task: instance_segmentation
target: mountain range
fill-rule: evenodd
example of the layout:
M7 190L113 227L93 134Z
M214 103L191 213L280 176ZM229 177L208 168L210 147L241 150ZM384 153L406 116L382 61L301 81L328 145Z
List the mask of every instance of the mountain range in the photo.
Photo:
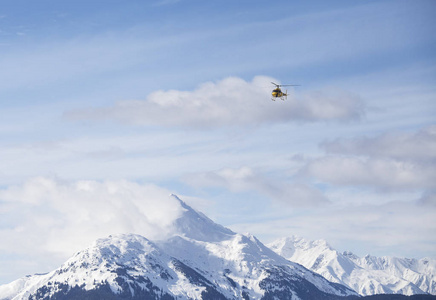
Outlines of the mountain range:
M78 252L57 269L45 274L38 274L24 277L7 284L0 286L0 300L36 299L41 300L50 299L183 299L323 299L361 299L357 292L345 282L325 278L316 272L310 270L299 263L293 262L280 254L291 249L290 243L286 243L281 247L272 244L272 250L252 235L236 233L214 222L204 215L194 210L173 194L183 209L183 213L173 224L176 229L175 234L163 240L151 241L141 235L133 234L125 234L113 235L96 241L87 248ZM403 299L389 295L381 299ZM432 299L436 297L421 295ZM424 292L416 289L412 292Z
M345 285L362 295L385 294L402 294L406 295L423 294L436 294L436 261L426 258L418 260L414 259L391 257L378 257L367 255L363 257L359 257L348 251L340 252L331 247L325 240L310 241L300 237L292 236L277 240L267 245L280 255L291 261L296 262L321 275L330 281Z

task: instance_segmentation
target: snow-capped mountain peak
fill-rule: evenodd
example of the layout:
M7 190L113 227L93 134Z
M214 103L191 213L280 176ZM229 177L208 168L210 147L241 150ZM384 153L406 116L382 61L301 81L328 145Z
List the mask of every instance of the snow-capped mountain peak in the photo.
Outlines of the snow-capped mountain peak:
M290 260L301 264L311 270L316 272L331 281L346 285L362 295L371 295L381 293L395 294L399 293L408 295L429 293L430 294L436 294L436 261L428 259L424 259L420 260L390 257L378 257L367 255L361 258L354 254L346 251L341 253L332 248L328 243L322 240L314 241L309 241L298 237L293 236L280 239L267 245L273 250L284 257Z
M210 219L202 213L197 211L193 209L183 201L176 195L172 194L171 197L172 197L179 201L180 204L183 209L182 215L174 221L173 225L175 229L175 234L187 237L195 240L204 241L217 241L225 239L232 235L236 234L229 229L222 226L216 223Z
M44 275L27 277L24 287L16 293L13 297L4 299L48 299L66 293L88 292L93 295L102 295L106 293L121 294L126 288L134 295L135 291L150 285L159 287L161 291L165 294L165 278L172 275L164 268L160 268L160 276L148 276L155 266L166 266L172 259L155 246L152 242L141 236L132 234L120 234L97 240L89 247L75 254L56 270ZM135 277L141 278L140 284L133 284ZM153 295L153 289L148 293ZM129 270L128 274L125 270ZM2 294L2 286L0 292Z
M268 246L276 252L279 253L284 257L291 257L296 256L301 257L306 251L310 251L317 248L317 251L325 251L329 252L334 251L332 247L324 240L320 240L310 241L298 236L292 235L292 236L281 238Z
M415 260L367 256L360 258L350 252L339 253L324 240L310 241L294 236L279 240L267 247L253 235L236 233L214 222L202 213L196 211L176 196L172 195L181 204L182 212L173 223L173 236L152 241L138 234L119 234L96 240L87 248L75 254L57 269L49 273L24 277L9 284L0 286L0 300L49 299L235 299L323 299L337 300L349 295L381 293L397 293L413 294L434 291L436 286L434 278L435 262L429 259Z
M120 234L97 240L89 247L77 253L57 269L47 274L30 276L0 287L1 299L15 300L34 299L163 299L323 299L336 299L356 293L347 287L329 282L324 278L298 264L290 262L268 248L252 235L237 234L215 223L180 200L184 211L175 222L175 226L179 233L165 240L151 241L142 236L134 234Z

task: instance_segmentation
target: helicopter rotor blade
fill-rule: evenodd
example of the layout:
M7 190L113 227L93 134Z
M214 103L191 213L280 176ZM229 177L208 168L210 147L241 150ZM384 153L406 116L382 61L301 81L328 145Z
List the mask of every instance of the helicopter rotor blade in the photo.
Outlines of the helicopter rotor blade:
M273 83L275 82L270 82L277 87L288 86L299 86L301 85L289 84L284 85Z

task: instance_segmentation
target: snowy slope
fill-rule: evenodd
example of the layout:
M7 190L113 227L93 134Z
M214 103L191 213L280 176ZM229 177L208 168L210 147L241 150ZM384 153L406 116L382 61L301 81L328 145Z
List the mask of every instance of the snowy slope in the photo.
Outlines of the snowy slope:
M297 264L290 262L272 251L253 236L234 233L228 229L216 224L205 216L193 210L179 199L186 211L178 223L183 229L184 235L174 237L164 241L158 242L159 246L172 256L177 258L201 273L208 278L213 278L216 283L228 290L225 297L241 299L243 293L253 299L260 299L265 293L265 289L261 286L266 284L275 273L279 272L295 281L307 281L314 285L317 289L324 293L340 295L351 295L350 291L340 286L334 285L316 274L311 272ZM192 226L186 226L186 222L190 222ZM197 231L201 228L201 236ZM229 283L233 288L228 287Z
M436 294L436 260L422 259L421 260L390 257L382 257L366 256L362 258L358 257L350 252L341 253L332 248L325 240L309 241L299 237L292 236L280 239L267 245L277 253L290 260L301 264L307 268L321 275L330 281L346 285L362 295L369 295L385 293L388 294L402 294L409 295L430 293L428 294Z
M198 289L187 281L178 269L180 263L163 252L147 239L138 235L118 235L98 240L88 248L79 252L67 261L58 269L45 275L26 277L24 285L16 281L6 286L7 288L23 286L14 296L11 292L5 299L47 299L59 294L80 294L78 290L95 291L89 294L103 296L107 294L112 294L137 296L141 295L155 298L164 296L171 293L188 297L198 297ZM4 296L5 286L1 286L0 294ZM179 290L179 285L183 287Z
M215 223L202 214L195 211L180 200L184 213L174 224L176 234L169 239L152 242L139 235L129 234L111 236L96 241L89 247L77 253L56 270L44 275L29 276L0 287L0 299L190 299L336 299L340 296L355 295L353 291L341 285L329 282L321 276L285 259L269 249L253 236L238 234Z

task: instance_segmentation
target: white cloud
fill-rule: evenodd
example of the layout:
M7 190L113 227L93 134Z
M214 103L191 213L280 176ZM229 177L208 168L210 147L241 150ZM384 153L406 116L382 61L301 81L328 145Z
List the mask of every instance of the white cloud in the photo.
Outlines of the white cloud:
M361 186L372 188L396 191L411 189L431 189L435 187L434 180L436 176L436 128L432 126L412 133L389 133L370 138L343 139L334 141L326 142L320 145L326 150L327 155L309 161L300 171L301 175L312 177L320 181L336 185Z
M332 154L360 155L416 161L426 161L436 159L436 126L430 126L415 132L390 133L374 137L368 137L349 139L339 139L334 141L324 142L321 146L325 149L327 153Z
M90 181L65 182L41 177L28 180L24 185L10 187L4 190L0 190L0 209L6 217L2 220L7 226L0 231L0 240L7 241L0 246L2 252L11 252L28 254L33 252L58 254L65 257L82 248L95 239L104 236L115 233L125 232L139 233L151 239L161 237L171 233L171 222L180 215L182 209L178 202L169 196L170 192L152 185L143 185L126 181L108 181L104 182Z
M318 121L346 121L359 119L366 111L362 101L358 97L345 93L335 92L327 94L319 92L297 97L290 92L286 101L270 102L271 81L277 81L272 78L257 76L250 83L235 77L226 78L216 83L210 82L202 84L193 91L182 91L174 90L153 92L144 100L126 100L120 101L109 107L91 108L66 112L66 116L71 119L78 120L86 119L93 120L115 120L126 124L143 125L184 126L201 128L206 127L301 121L313 122Z
M436 238L436 210L406 202L391 202L381 205L354 205L345 207L331 206L316 210L291 212L282 218L275 218L269 221L248 223L236 223L228 227L237 232L250 232L254 234L264 242L268 242L286 236L297 235L312 239L325 239L334 247L340 251L349 250L361 256L368 254L381 256L388 255L422 258L426 256L434 257L435 252Z
M266 178L266 177L256 173L253 169L245 166L240 168L227 168L216 171L192 174L185 177L185 181L192 186L201 187L220 187L225 188L233 192L246 192L255 191L264 195L275 201L298 207L324 204L328 203L328 199L318 190L304 183L286 182L282 180L279 182L275 182Z
M28 274L47 272L56 268L74 253L88 246L95 240L112 234L123 233L137 233L153 240L163 239L176 232L172 222L184 211L178 200L170 196L170 191L151 184L141 184L124 180L99 182L90 180L66 181L44 177L36 177L22 184L0 189L0 282L8 282ZM198 204L203 207L210 205L203 200L191 197L183 198L185 202Z
M386 189L411 189L428 188L434 186L434 178L436 178L436 171L432 165L419 164L397 160L385 159L335 156L326 156L309 162L299 173L306 176L314 177L321 181L333 184L370 187Z
M417 203L420 205L432 207L436 208L436 189L432 189L434 190L430 190L426 191L418 201Z

